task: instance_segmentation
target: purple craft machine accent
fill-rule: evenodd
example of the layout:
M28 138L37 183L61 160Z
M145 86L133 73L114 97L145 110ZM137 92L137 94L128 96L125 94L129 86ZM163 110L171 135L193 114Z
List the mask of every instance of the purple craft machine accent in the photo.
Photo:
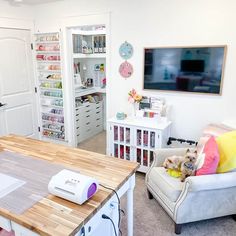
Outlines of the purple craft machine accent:
M93 196L96 192L97 188L97 186L94 182L93 184L91 184L89 188L87 193L87 197L88 199Z

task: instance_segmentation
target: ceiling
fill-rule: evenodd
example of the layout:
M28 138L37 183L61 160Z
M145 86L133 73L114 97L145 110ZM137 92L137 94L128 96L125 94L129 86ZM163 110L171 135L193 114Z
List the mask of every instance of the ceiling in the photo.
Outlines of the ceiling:
M24 0L20 1L14 0L8 0L10 3L19 2L19 4L34 5L42 4L52 2L63 1L61 0Z

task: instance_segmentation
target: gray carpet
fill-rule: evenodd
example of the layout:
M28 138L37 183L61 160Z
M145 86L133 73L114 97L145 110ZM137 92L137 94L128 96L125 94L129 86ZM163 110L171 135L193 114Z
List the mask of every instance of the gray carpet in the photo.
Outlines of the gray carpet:
M136 185L134 193L134 236L177 236L174 232L174 224L170 217L166 213L163 209L157 202L155 199L149 200L147 196L146 191L144 180L144 175L139 172L136 176ZM203 236L211 236L209 235L218 236L236 236L236 222L230 217L223 217L221 218L191 223L183 225L182 230L181 236L188 236L192 235ZM127 234L126 225L126 218L122 216L121 227L124 236L128 235ZM123 197L121 202L124 209L126 208L126 197Z
M104 131L82 142L78 145L78 148L83 149L89 151L95 152L103 154L106 154L106 131Z

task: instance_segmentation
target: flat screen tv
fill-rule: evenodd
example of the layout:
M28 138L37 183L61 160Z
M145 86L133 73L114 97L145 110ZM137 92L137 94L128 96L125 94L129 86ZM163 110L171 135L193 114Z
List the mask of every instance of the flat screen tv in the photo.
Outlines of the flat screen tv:
M203 46L199 47L179 47L157 48L144 48L144 89L168 91L177 91L197 93L216 94L221 94L226 50L226 46Z

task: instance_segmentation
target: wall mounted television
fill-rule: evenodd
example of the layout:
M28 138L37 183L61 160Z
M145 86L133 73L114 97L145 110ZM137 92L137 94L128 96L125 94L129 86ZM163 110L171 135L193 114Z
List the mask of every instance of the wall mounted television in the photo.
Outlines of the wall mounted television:
M215 94L220 95L222 90L224 66L226 51L226 45L221 46L210 46L188 47L144 48L144 79L143 88L148 90L171 91L175 91L197 93Z

